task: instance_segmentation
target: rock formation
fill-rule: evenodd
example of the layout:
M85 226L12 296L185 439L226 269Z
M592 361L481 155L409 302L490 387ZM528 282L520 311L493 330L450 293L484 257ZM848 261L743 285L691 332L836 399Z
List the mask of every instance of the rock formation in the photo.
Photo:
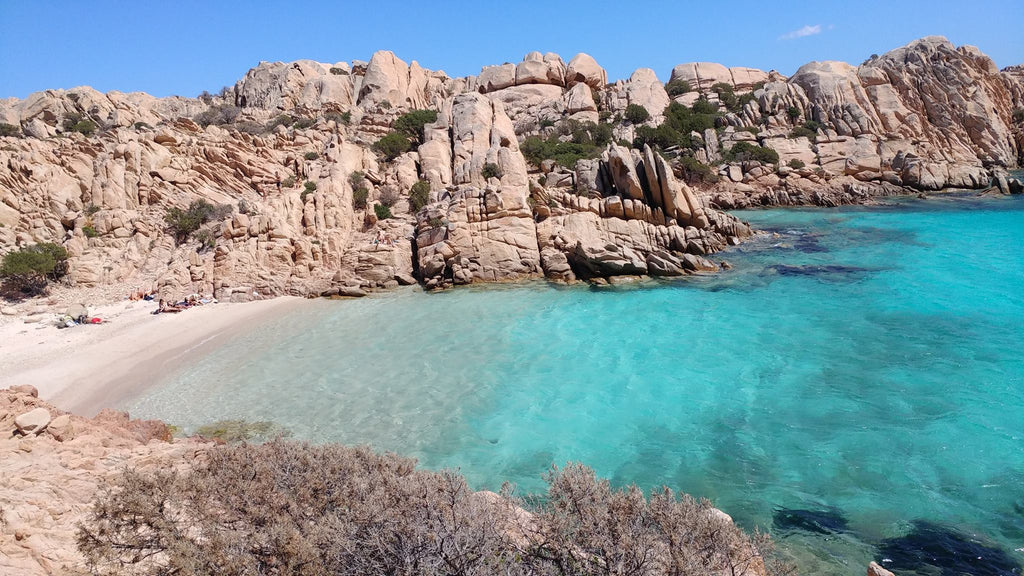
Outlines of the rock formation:
M35 389L24 386L0 391L0 552L0 573L27 576L87 573L75 545L78 524L85 519L99 487L128 463L142 470L151 469L170 461L182 464L202 453L208 444L197 440L171 440L169 428L161 422L132 420L126 414L106 410L92 420L68 414L37 398ZM27 420L43 424L30 429L22 424Z
M558 279L626 274L670 275L714 268L707 256L749 234L751 230L718 209L753 205L834 204L869 201L870 197L949 187L994 188L1010 194L1021 186L1005 173L1018 165L1023 143L1024 73L1019 66L1000 71L979 50L930 36L856 66L835 62L812 62L787 79L775 72L707 63L679 64L669 79L688 83L691 91L671 97L653 71L643 68L612 84L594 58L580 53L565 63L559 55L530 52L519 63L485 67L477 77L453 78L379 51L369 61L261 63L219 95L163 98L79 88L0 101L0 120L11 135L0 137L0 253L37 242L58 242L70 251L69 281L84 286L124 283L152 287L169 298L200 291L235 300L282 294L355 294L417 280L430 287L546 276ZM632 103L648 110L647 128L660 125L669 102L691 105L701 97L719 103L722 84L744 98L711 129L690 133L693 159L708 166L719 182L696 187L678 158L631 144L639 128L621 119ZM567 141L574 126L610 125L612 143L567 167L550 160L531 167L519 146L530 135ZM439 120L424 127L412 150L389 159L371 147L403 113L416 109L436 109ZM222 207L200 232L179 243L164 216L198 199ZM774 149L780 161L724 160L740 142ZM407 194L421 178L430 184L429 205L414 213ZM100 129L88 136L74 124L84 120Z

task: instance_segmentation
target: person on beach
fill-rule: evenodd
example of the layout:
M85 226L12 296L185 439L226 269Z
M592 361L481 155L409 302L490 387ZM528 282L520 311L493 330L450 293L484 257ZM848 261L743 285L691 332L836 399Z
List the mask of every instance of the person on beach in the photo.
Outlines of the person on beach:
M160 299L157 311L154 312L154 314L165 313L176 313L180 312L184 309L176 305L171 305L166 303L164 299Z

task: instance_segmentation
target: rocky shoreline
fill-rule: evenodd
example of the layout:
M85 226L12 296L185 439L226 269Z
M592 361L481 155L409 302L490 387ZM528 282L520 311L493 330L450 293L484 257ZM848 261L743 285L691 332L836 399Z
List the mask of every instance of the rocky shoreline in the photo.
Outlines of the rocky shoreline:
M0 101L0 253L49 241L69 251L67 282L74 287L154 290L168 300L203 292L231 302L276 296L355 295L415 282L429 288L540 277L566 282L622 275L672 276L716 270L713 254L750 236L750 228L723 210L747 207L870 203L881 197L956 187L1016 193L1022 185L1006 174L1020 162L1024 128L1024 68L999 69L977 49L930 36L856 66L837 62L810 62L789 78L774 72L690 62L675 67L666 85L648 68L611 83L598 63L584 53L565 63L555 54L530 53L518 64L485 67L477 77L453 78L379 51L369 61L262 63L220 94L159 99L140 93L100 93L86 87ZM198 230L174 231L168 216L200 200L214 208ZM388 151L381 142L417 113L425 119ZM700 113L713 127L686 131Z

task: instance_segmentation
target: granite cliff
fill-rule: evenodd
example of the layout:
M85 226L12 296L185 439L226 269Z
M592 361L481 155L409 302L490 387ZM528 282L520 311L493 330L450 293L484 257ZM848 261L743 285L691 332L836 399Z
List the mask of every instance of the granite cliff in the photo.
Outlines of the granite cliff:
M529 53L520 63L485 67L476 77L453 78L379 51L369 61L260 63L233 86L195 99L98 92L87 87L39 92L25 99L0 99L0 206L0 253L38 242L60 242L70 252L68 281L79 286L127 285L154 288L169 297L200 291L235 300L277 295L360 295L366 290L419 282L429 288L540 277L569 281L623 275L671 276L718 269L708 256L751 235L751 228L722 210L753 205L834 204L870 201L872 197L958 187L1015 192L1021 187L1005 173L1019 164L1024 144L1024 70L1014 66L1001 71L977 49L930 36L855 66L838 62L811 62L787 79L776 72L696 62L676 65L667 85L645 67L614 83L592 57L581 53L566 63L556 54ZM682 135L687 145L651 145L641 136L667 122L667 113L696 105L716 107L714 127ZM222 207L198 234L177 238L165 220L168 211L198 200ZM409 151L387 152L373 145L411 110L434 110L437 117L409 139ZM539 140L582 147L575 156L541 159L531 147ZM413 201L409 190L421 180L430 185L425 201ZM739 150L768 150L778 158L735 153Z

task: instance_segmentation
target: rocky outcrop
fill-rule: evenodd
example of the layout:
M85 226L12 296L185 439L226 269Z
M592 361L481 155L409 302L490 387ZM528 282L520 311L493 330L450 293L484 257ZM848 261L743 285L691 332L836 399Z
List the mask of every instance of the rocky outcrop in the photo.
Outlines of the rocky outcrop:
M453 184L429 209L419 213L416 241L420 277L428 288L483 281L498 281L540 275L540 260L532 214L527 201L528 194L526 165L519 150L514 129L501 104L478 94L469 93L455 97L445 108L445 114L450 116L451 178ZM432 141L443 141L447 134L435 131L431 133Z
M688 134L693 156L719 183L692 188L693 176L681 161L630 146L638 128L621 118L630 103L646 108L650 127L661 122L670 97L652 69L642 68L612 85L593 57L579 53L566 64L557 54L528 53L519 63L484 68L479 76L453 79L381 51L367 61L260 63L233 87L201 98L163 98L79 88L0 101L0 119L21 133L0 139L0 252L42 241L59 242L70 252L68 281L83 286L122 284L155 289L167 299L198 291L236 300L276 295L356 294L418 280L431 287L538 276L568 277L564 268L604 258L596 247L619 238L636 254L610 249L615 265L593 267L586 274L652 268L652 253L703 256L743 237L745 230L716 209L767 204L836 204L867 201L876 196L956 186L1013 192L1021 187L1006 171L1017 165L1024 133L1013 112L1024 107L1024 72L1014 66L1001 72L979 50L928 37L857 66L832 62L806 64L789 80L774 72L704 63L680 64L670 78L689 82L693 91L675 98L684 105L703 95L719 101L711 86L721 82L746 95L710 129ZM528 166L518 146L527 136L568 140L573 130L590 123L610 125L612 146L571 166ZM425 127L420 145L388 161L371 147L403 113L422 107L439 111L438 122ZM200 200L221 207L204 227L182 242L167 225L166 214ZM744 158L724 162L741 142L776 150L778 164ZM428 208L413 213L408 191L420 178L430 185ZM71 128L79 118L95 123L99 132L86 138ZM717 238L702 245L690 229Z
M68 414L37 398L34 390L17 391L0 389L0 489L0 573L30 576L87 574L84 563L76 547L78 524L84 520L101 485L128 464L142 470L151 470L165 466L169 461L181 466L204 453L208 443L189 439L172 441L168 427L161 422L132 420L124 413L105 411L92 420ZM23 428L25 414L45 415L48 425L31 431Z

